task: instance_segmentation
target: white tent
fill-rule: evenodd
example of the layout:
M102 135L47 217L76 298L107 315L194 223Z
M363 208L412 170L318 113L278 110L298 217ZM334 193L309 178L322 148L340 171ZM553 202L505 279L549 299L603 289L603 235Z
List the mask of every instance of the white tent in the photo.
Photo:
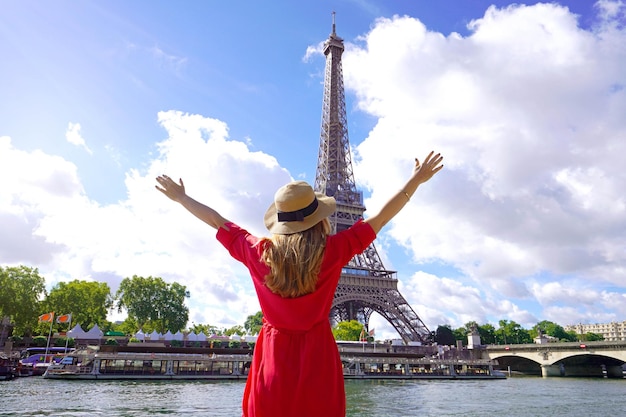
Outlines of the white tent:
M142 331L141 328L133 337L141 341L144 341L145 337L145 335Z
M198 335L196 333L192 332L190 332L187 336L187 340L190 341L197 341L198 339Z
M160 333L156 332L156 330L152 330L154 331L150 334L150 340L153 341L158 341L160 339L161 335Z
M196 340L202 342L207 340L206 335L204 332L200 332L196 337Z
M103 333L99 328L97 324L95 324L90 330L86 332L82 338L87 339L98 339L102 337Z
M163 339L169 341L173 340L173 334L168 330L165 334L164 336L163 334Z
M67 332L67 336L76 339L84 339L85 332L80 325L81 324L76 324L72 329Z
M172 340L176 340L181 341L183 340L183 334L179 331L172 335Z

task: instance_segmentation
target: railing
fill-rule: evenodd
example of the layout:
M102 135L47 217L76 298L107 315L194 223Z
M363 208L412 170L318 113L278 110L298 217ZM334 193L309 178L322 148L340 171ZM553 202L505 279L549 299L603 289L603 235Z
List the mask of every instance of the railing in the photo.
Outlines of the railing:
M93 371L93 366L89 365L90 366L68 365L62 365L59 367L58 365L54 365L49 367L47 371L49 375L50 374L73 373L80 374L89 374Z
M487 351L516 350L534 350L546 348L567 350L568 349L577 349L586 348L597 349L601 348L617 350L626 350L626 341L592 341L588 342L554 342L544 343L514 344L492 345L485 345Z

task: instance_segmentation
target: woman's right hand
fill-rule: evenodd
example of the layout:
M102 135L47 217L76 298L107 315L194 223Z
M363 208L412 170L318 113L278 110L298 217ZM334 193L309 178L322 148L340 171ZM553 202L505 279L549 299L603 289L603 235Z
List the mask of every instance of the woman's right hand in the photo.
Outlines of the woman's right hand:
M443 168L443 165L440 165L443 159L439 152L435 155L433 155L435 151L431 151L426 158L420 166L419 160L415 157L415 164L413 177L418 179L418 184L424 183L433 177L437 172Z

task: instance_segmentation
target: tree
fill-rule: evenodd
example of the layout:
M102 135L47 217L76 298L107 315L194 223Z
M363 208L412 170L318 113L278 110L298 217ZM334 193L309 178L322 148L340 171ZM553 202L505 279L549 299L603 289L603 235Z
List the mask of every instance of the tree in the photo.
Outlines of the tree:
M550 321L545 320L540 322L535 325L533 329L538 332L540 328L544 334L557 338L560 341L577 341L577 336L574 334L566 332L563 327L555 323Z
M499 320L499 329L495 333L496 342L500 343L501 342L505 344L515 344L532 343L532 339L529 332L521 327L522 326L514 321L503 320Z
M185 328L188 322L189 310L184 303L185 298L189 298L191 293L185 288L187 287L175 282L170 284L167 293L163 294L162 304L160 304L161 312L162 333L168 329L174 333Z
M244 327L240 325L236 325L226 330L225 329L224 334L227 336L231 336L237 334L235 335L243 336L245 333Z
M465 345L467 342L467 336L468 330L464 327L459 327L461 328L453 329L453 333L455 340L459 340L462 341Z
M435 333L435 340L438 345L445 345L452 346L456 345L456 338L454 333L452 330L450 325L439 325Z
M72 314L72 323L78 323L85 329L91 328L96 324L101 328L105 327L108 310L113 306L113 301L108 284L101 282L75 280L70 282L61 282L54 286L45 300L46 311L54 311L58 314Z
M477 322L475 321L470 321L466 323L465 323L463 327L459 328L456 333L457 339L462 341L465 346L468 342L468 335L472 333L474 330L474 328L478 330L479 326ZM482 336L481 338L481 344L482 342Z
M478 326L478 330L480 335L481 340L481 344L485 345L490 344L495 344L496 338L496 331L494 326L488 323L483 325Z
M356 320L351 320L349 321L344 321L340 322L335 326L333 327L332 332L336 340L351 341L359 341L361 333L364 329L364 325Z
M127 335L133 335L140 330L139 326L134 318L128 316L122 323L112 324L111 330L121 332ZM148 330L145 329L141 329L144 333Z
M150 276L146 278L135 275L131 278L124 278L116 294L118 312L125 308L131 318L135 319L142 329L148 323L154 326L159 332L164 333L168 330L174 333L185 328L188 321L189 310L184 303L185 298L189 298L190 295L185 286L175 282L170 284L164 282L162 278Z
M591 332L587 332L587 333L580 335L579 336L579 340L582 341L601 341L605 340L603 335Z
M251 335L255 335L259 333L262 327L263 323L263 315L261 311L260 311L255 314L248 316L244 324L244 327L247 333Z
M14 330L14 334L31 336L33 330L37 324L39 315L43 314L42 308L40 300L46 295L45 284L45 279L39 275L38 269L24 266L0 268L0 318L8 316L15 325Z
M471 333L474 326L478 331L481 340L481 344L485 345L490 344L494 344L496 340L495 331L495 327L490 324L479 325L476 321L469 321L462 327L453 331L457 340L461 340L465 343L467 342L468 334Z
M499 320L499 327L496 332L496 340L498 344L507 344L506 324L507 325L508 324L508 320Z
M221 329L216 326L205 324L198 324L192 323L192 326L188 330L196 334L204 333L206 336L215 335L223 335L223 329Z

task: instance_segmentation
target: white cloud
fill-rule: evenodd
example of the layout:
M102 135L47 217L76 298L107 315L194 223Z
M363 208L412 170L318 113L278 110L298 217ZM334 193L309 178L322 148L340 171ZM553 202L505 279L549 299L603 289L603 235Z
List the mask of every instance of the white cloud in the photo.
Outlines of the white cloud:
M74 123L70 122L66 131L66 140L70 143L76 146L84 148L89 154L93 153L89 147L87 146L85 141L80 132L81 126L79 123Z
M154 46L149 49L153 57L158 64L162 67L172 72L178 76L180 76L182 71L187 65L188 61L186 57L182 57L165 52L164 50L157 46Z
M323 42L319 42L317 45L309 46L307 48L305 54L302 59L303 62L309 62L310 59L315 56L322 55L323 55L324 45L325 41L321 41Z
M609 22L617 20L621 16L623 17L626 10L626 6L624 2L620 0L616 1L612 0L598 0L594 5L595 8L599 10L599 14L603 21L609 21Z
M159 113L159 122L168 133L168 138L158 144L159 154L143 171L131 170L126 177L128 199L119 203L103 206L91 200L85 194L73 164L58 157L46 155L38 151L30 153L14 149L8 137L0 138L0 173L15 179L0 191L0 220L2 229L14 231L10 237L5 234L0 238L0 257L12 264L37 265L50 285L60 280L77 279L103 279L115 290L122 278L134 275L157 276L186 285L192 294L190 301L191 315L195 320L223 326L243 323L247 315L254 314L259 308L245 269L231 258L214 237L215 231L166 198L154 188L156 176L163 173L183 178L189 195L210 205L255 233L263 234L262 216L276 189L291 179L288 173L278 165L274 158L261 152L251 152L245 143L228 140L226 124L218 120L173 111Z
M599 23L592 31L579 28L576 16L557 4L538 4L534 6L513 5L501 9L491 6L482 18L470 23L471 34L466 37L429 32L419 20L409 17L380 18L359 44L349 45L344 56L345 85L357 95L359 108L379 119L367 138L355 150L355 178L373 192L366 204L369 212L375 212L403 182L411 170L413 155L422 158L432 149L443 153L446 167L433 181L422 186L406 209L395 220L387 232L410 250L417 262L439 261L453 266L473 281L483 295L463 294L476 304L487 295L521 301L536 296L530 283L542 274L554 277L570 276L599 285L616 285L623 294L626 238L626 176L623 169L623 156L626 152L626 33L623 27ZM462 320L486 317L482 307L473 312L456 302L440 303L439 294L429 308L437 306ZM602 2L603 10L610 10L605 19L613 18L623 6L617 2ZM572 300L561 300L581 313L585 308ZM484 300L491 312L508 313ZM441 282L435 289L441 292L448 287Z

